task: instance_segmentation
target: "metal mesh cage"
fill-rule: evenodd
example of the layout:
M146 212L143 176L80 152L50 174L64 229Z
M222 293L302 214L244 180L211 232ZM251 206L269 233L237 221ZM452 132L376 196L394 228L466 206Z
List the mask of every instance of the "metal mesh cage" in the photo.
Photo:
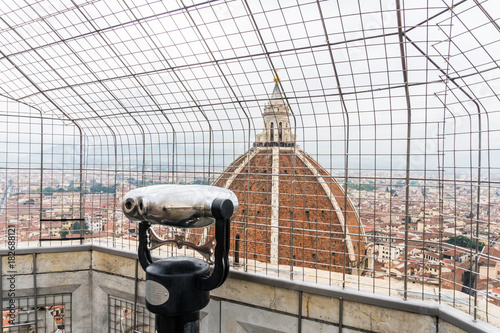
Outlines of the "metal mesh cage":
M497 245L499 216L499 65L499 27L495 1L297 1L176 1L60 1L2 2L0 17L0 235L1 245L46 246L88 243L135 250L137 225L123 217L120 206L123 195L135 187L166 183L232 186L243 204L234 222L231 259L234 268L289 279L309 281L448 304L499 326L500 249ZM205 241L210 232L192 231L184 237L199 242ZM278 111L265 111L278 100L287 117L278 119ZM171 255L188 250L165 246L162 254ZM158 233L172 235L180 232L163 226Z

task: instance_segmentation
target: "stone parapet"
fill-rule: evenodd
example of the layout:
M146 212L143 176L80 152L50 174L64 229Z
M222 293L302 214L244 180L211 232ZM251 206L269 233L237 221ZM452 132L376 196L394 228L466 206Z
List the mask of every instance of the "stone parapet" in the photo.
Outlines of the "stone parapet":
M473 321L471 316L449 306L432 301L404 300L400 297L380 295L362 291L289 280L232 270L225 284L213 291L210 303L201 313L201 332L339 332L458 332L472 331L479 332L492 332L499 329L481 321ZM70 322L66 323L66 332L105 332L122 317L121 325L133 325L134 319L142 332L154 332L154 317L144 309L145 277L134 252L105 247L84 245L72 247L21 249L16 256L17 269L15 276L16 297L20 298L19 305L28 308L35 298L53 299L60 303L65 302L67 309L71 310ZM2 292L4 312L8 305L11 274L6 261L8 251L0 250L2 258ZM128 304L130 309L137 308L137 315L127 310L122 313L115 308L117 303ZM56 295L71 295L67 299Z

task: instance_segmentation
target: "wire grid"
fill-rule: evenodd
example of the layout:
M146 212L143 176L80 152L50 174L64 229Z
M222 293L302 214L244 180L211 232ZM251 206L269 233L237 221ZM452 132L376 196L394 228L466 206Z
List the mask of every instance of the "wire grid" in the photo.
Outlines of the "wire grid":
M69 243L88 242L135 249L137 224L124 219L120 205L123 194L136 187L162 183L211 184L224 172L236 174L238 169L225 169L253 149L257 136L264 128L262 112L273 91L272 77L279 77L278 83L290 113L290 125L297 142L292 150L307 153L335 178L325 183L345 189L344 195L334 195L339 202L352 201L352 209L345 203L342 214L357 213L364 229L348 230L317 220L319 215L338 216L334 208L321 208L311 202L325 200L325 194L311 192L307 200L293 192L316 185L318 176L297 165L301 158L293 157L288 167L279 168L280 187L293 189L282 211L290 211L280 221L279 235L286 235L277 250L270 239L272 203L267 193L273 186L272 167L262 160L243 169L248 180L258 179L257 188L248 187L236 194L248 204L233 221L255 234L233 233L233 263L237 269L400 296L443 302L499 326L500 255L497 250L499 183L498 156L499 109L498 24L493 1L430 1L419 3L398 0L373 2L304 1L293 3L266 1L163 2L159 1L56 3L42 0L21 6L5 1L0 19L2 77L0 83L2 99L0 149L2 201L0 223L16 228L16 241L31 246L65 243L61 238L76 238ZM339 245L347 236L363 240L354 256L367 264L357 270L346 269L347 245ZM186 251L165 246L160 255L174 255ZM191 236L200 241L204 236L194 229ZM8 234L1 234L4 246L8 245ZM179 232L163 227L162 234ZM250 196L260 197L260 201L249 203ZM305 181L299 187L290 185L301 179Z
M61 333L67 333L71 332L71 311L72 294L55 294L53 295L37 295L37 304L35 307L35 298L30 296L26 297L17 297L3 301L2 332L7 332L11 333L20 332ZM11 315L12 312L8 310L10 300L15 305L14 318Z
M128 332L155 333L155 316L146 309L144 305L138 304L134 308L134 302L123 300L112 296L108 296L109 311L108 311L109 333L124 333ZM134 326L134 320L136 320L136 324ZM136 313L134 313L134 309L136 309Z

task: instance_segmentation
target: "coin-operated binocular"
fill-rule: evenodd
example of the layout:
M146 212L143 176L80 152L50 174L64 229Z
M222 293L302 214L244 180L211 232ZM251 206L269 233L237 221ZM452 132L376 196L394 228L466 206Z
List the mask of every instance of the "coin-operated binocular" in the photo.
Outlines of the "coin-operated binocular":
M239 206L234 192L223 188L201 185L156 185L132 190L125 195L122 210L128 218L139 221L139 239L138 256L141 265L146 272L146 305L148 310L156 314L156 329L157 333L170 332L199 332L199 311L209 303L209 291L218 287L226 280L229 270L228 255L229 251L230 219ZM186 242L182 236L167 240L160 239L151 227L151 223L180 228L197 228L209 226L215 223L215 250L213 249L214 239L201 246ZM153 261L150 251L164 244L175 243L178 247L187 246L193 248L205 257L207 261L191 257L171 257ZM215 264L211 272L209 262Z

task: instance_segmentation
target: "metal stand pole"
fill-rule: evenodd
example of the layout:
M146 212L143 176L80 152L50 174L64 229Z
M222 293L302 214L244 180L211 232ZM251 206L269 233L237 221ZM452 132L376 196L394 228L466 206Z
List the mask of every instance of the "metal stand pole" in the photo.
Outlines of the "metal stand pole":
M200 329L200 323L199 316L201 312L197 311L189 314L169 316L165 315L156 315L156 333L199 333Z

